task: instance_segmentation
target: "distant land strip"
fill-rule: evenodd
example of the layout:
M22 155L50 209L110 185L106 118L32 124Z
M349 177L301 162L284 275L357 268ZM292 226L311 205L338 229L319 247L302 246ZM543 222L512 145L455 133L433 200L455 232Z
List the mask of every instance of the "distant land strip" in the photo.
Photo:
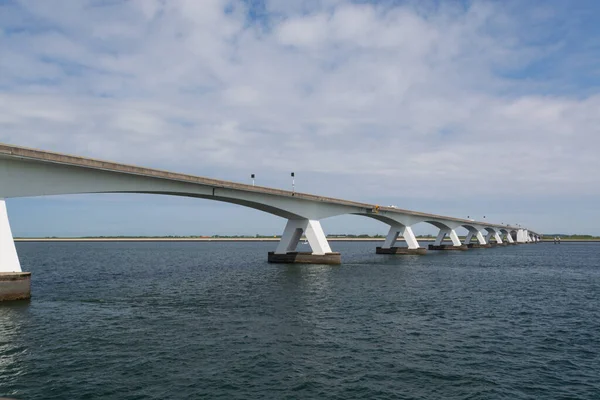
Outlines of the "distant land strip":
M185 237L168 237L137 237L117 236L113 237L105 236L99 237L18 237L14 239L17 242L276 242L280 240L280 237ZM327 237L327 241L352 241L365 242L384 241L385 237L380 236L366 237L353 237L336 236L332 237ZM600 237L593 237L591 238L561 238L561 242L600 242ZM435 237L417 237L417 241L435 241ZM554 238L547 237L542 240L544 242L554 242ZM304 237L300 240L306 241ZM463 236L458 238L464 239Z
M223 237L216 238L182 237L87 237L83 238L67 237L35 238L24 237L13 239L18 242L278 242L281 237L258 237L260 238L248 237L229 238ZM330 241L384 241L385 238L370 237L368 238L326 238ZM426 238L418 240L435 240L435 238Z

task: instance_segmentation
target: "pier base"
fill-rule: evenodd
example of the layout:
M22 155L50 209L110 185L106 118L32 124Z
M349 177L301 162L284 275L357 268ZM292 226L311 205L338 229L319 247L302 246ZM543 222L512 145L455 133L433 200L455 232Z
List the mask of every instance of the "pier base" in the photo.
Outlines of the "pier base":
M504 242L502 243L491 243L491 246L494 247L501 246L503 247L508 245L509 244Z
M309 252L288 252L284 254L277 254L274 252L268 252L268 263L294 263L317 264L330 264L334 265L341 264L341 254L338 252L333 252L320 255L316 255Z
M30 282L31 272L0 272L0 301L23 300L30 299L31 295L31 287Z
M401 255L399 254L406 255L423 255L427 253L427 249L420 247L415 249L411 249L404 247L392 247L388 248L376 247L376 254L396 254Z
M429 250L449 250L464 251L468 250L468 246L466 245L457 246L449 245L433 245L431 243L428 247Z
M481 248L490 248L493 246L490 244L485 244L471 243L466 245L469 248L476 248L474 249Z

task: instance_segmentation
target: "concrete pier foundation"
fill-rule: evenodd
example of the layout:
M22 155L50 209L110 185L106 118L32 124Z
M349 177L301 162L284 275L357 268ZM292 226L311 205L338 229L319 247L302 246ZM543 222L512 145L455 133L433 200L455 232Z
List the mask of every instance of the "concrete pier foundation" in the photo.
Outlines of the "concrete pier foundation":
M466 245L455 246L453 245L436 245L430 244L428 247L429 250L447 250L464 251L468 250L468 246Z
M341 254L337 252L326 253L322 255L317 255L310 252L288 252L284 254L278 254L274 252L268 252L268 263L294 263L317 264L327 264L336 265L341 264Z
M376 247L376 254L386 254L409 255L423 255L427 253L427 249L420 247L415 249L411 249L404 247L392 247L388 248Z
M470 243L466 245L469 248L476 248L474 249L481 248L490 248L493 246L490 244L482 244L474 243Z
M31 287L30 282L31 272L0 272L0 301L23 300L30 299L31 295Z

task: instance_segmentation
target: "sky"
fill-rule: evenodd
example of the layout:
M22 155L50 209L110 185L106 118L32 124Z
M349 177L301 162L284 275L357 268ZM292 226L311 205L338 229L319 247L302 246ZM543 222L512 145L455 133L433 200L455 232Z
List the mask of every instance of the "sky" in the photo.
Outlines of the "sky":
M291 189L290 171L295 171L297 191L459 217L465 217L528 226L538 232L600 235L600 17L600 2L593 0L424 1L264 0L54 0L0 0L0 142L248 183L253 172L259 185ZM6 200L14 236L281 234L285 223L284 219L243 207L204 200L145 195L87 194ZM321 221L326 233L387 233L385 224L357 216L340 216ZM433 227L423 223L414 227L415 233L436 233Z

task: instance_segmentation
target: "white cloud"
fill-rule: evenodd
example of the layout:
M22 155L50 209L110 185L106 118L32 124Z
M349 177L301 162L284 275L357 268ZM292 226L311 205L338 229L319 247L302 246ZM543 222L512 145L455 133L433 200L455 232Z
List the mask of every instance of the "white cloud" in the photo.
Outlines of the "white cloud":
M205 174L220 168L220 177L236 179L250 168L262 176L286 174L290 169L318 175L310 190L359 200L386 196L434 198L442 201L476 195L499 196L599 195L598 177L581 172L600 169L595 151L600 143L600 97L552 93L552 86L505 77L556 50L550 43L534 46L522 41L521 26L497 3L475 2L466 10L445 4L436 8L410 3L398 6L347 3L340 1L268 1L259 21L248 19L246 5L228 1L144 1L98 4L91 2L22 2L25 11L9 8L11 14L29 13L24 22L2 22L6 30L0 38L0 141ZM364 194L373 181L377 181L377 193ZM353 185L335 185L350 180Z

